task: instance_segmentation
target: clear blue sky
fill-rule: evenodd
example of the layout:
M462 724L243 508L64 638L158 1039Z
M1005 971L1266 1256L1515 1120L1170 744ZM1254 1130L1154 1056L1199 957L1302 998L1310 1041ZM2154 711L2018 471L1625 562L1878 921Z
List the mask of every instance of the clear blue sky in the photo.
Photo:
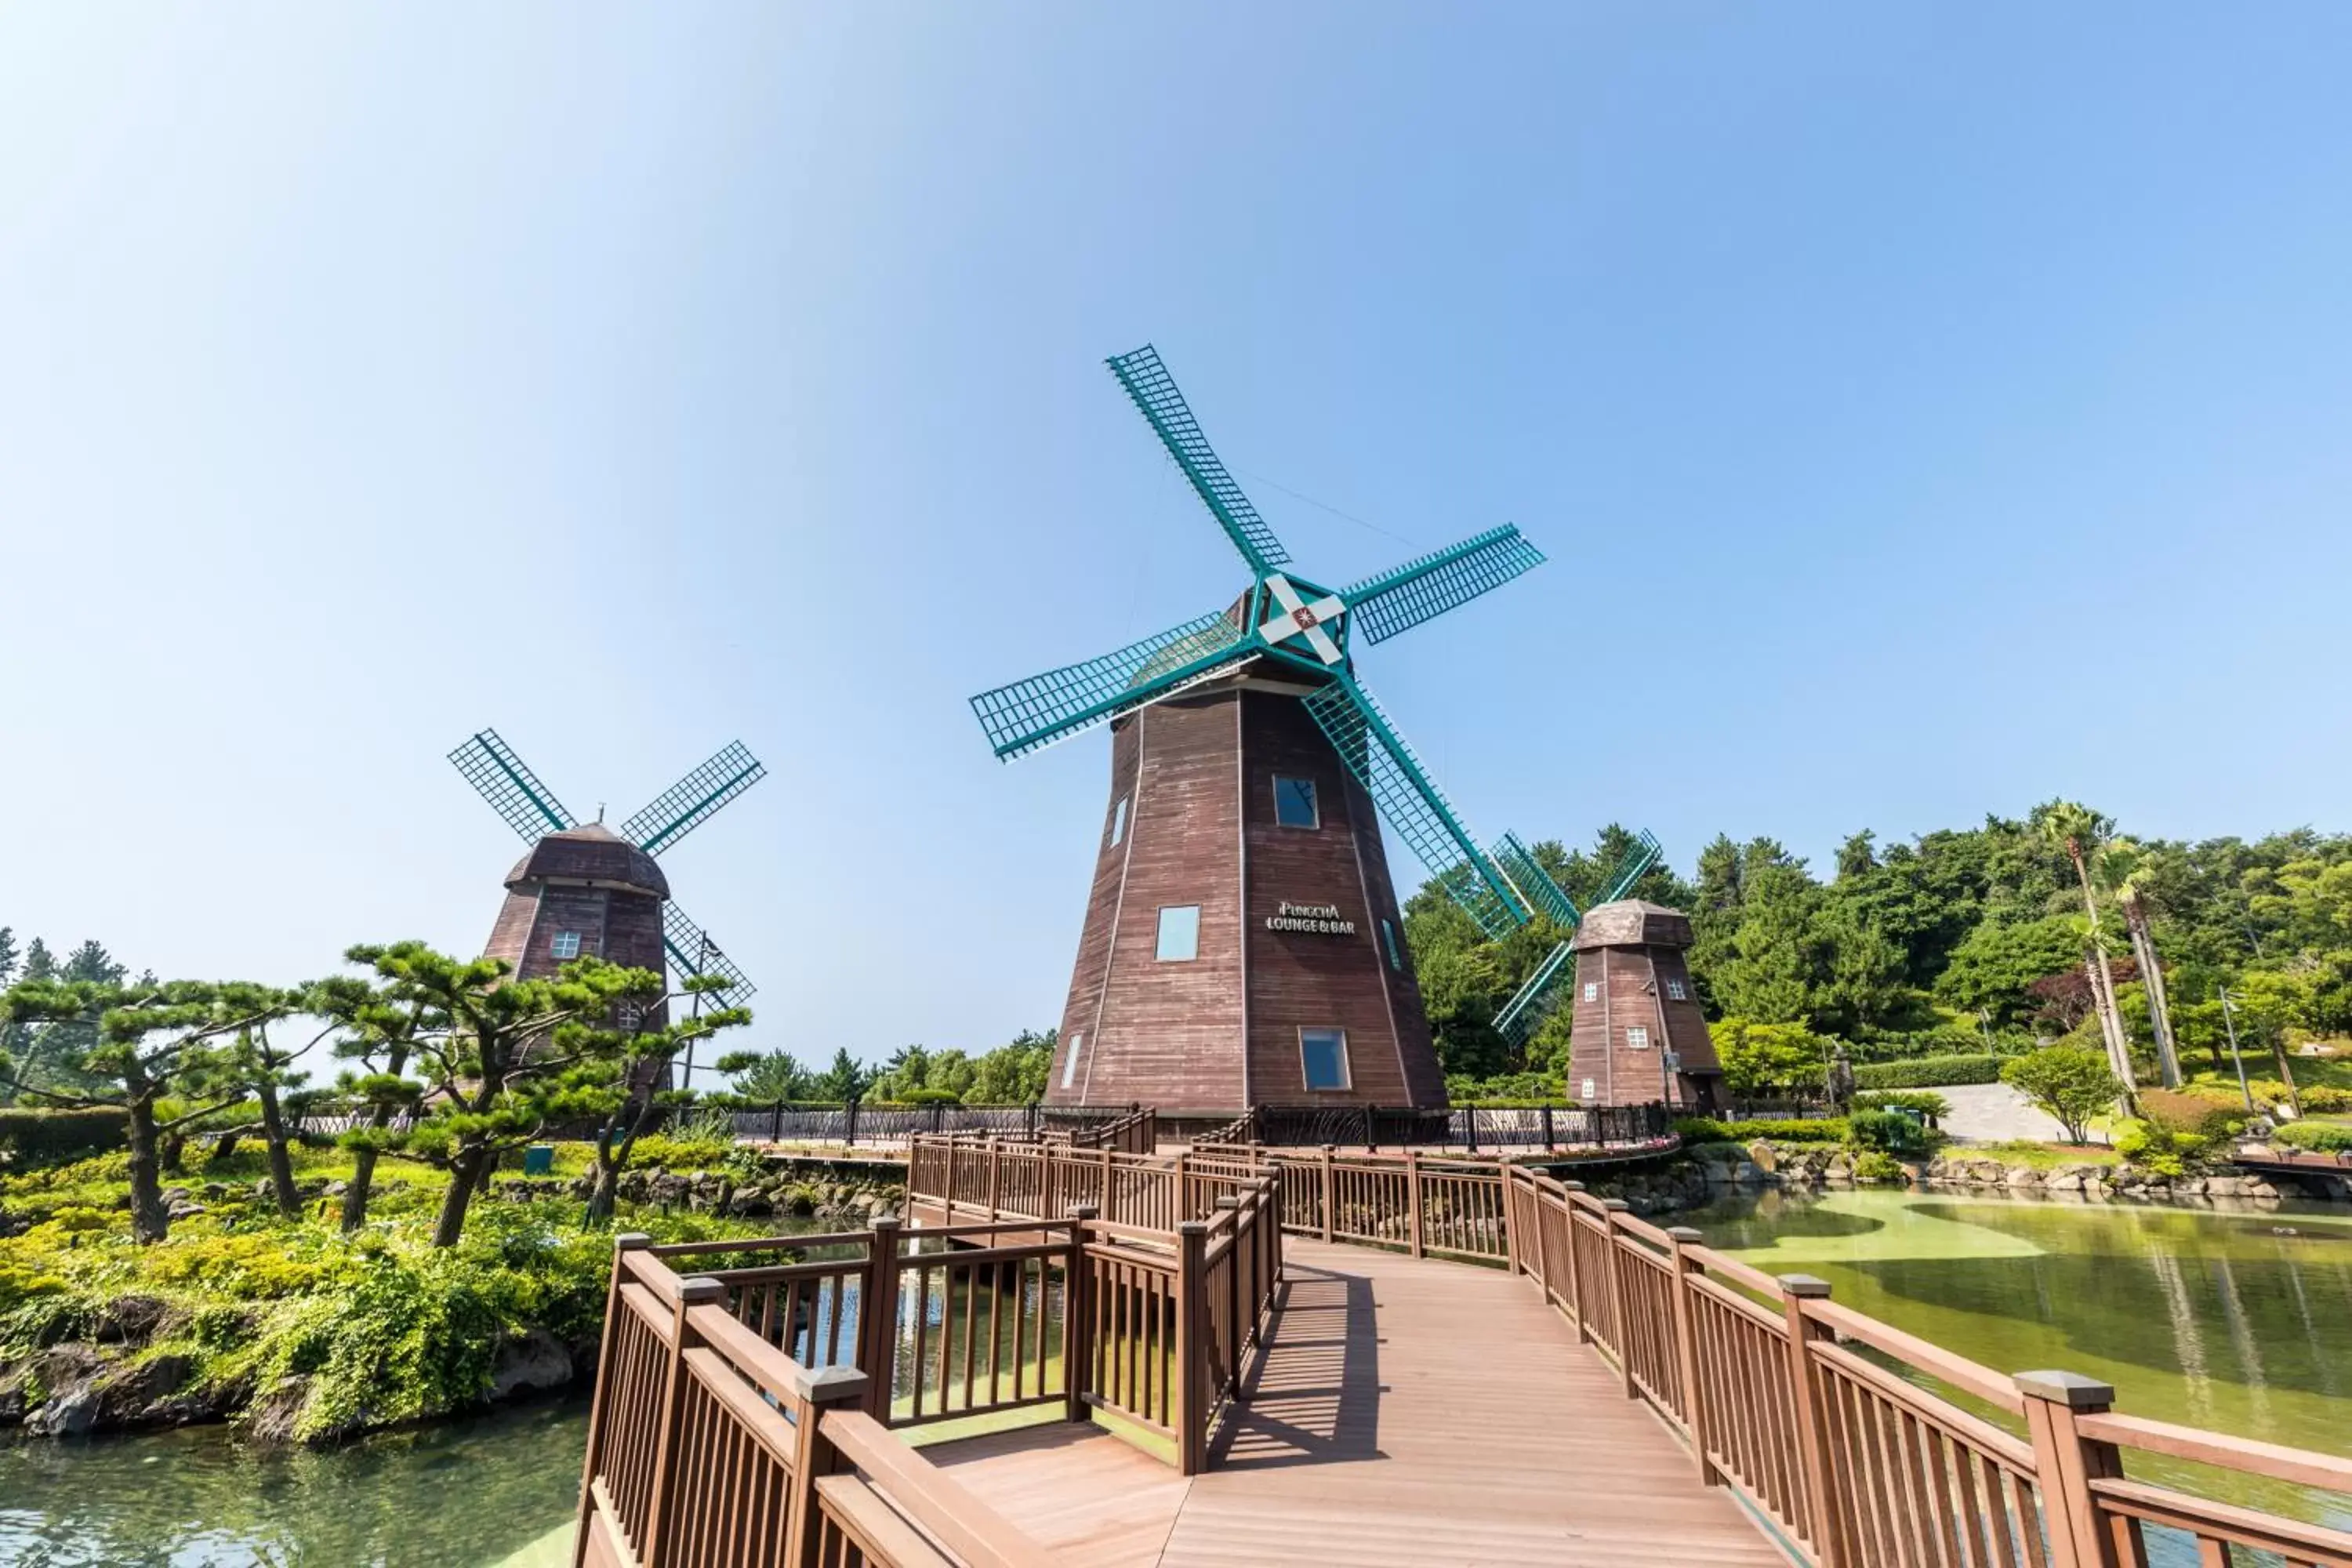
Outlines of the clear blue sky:
M2347 826L2345 588L2352 574L2352 11L2340 5L11 5L0 20L0 921L177 974L299 978L362 937L479 946L518 845L442 759L476 727L497 726L578 810L629 811L729 738L743 737L773 776L667 858L681 900L761 982L759 1041L807 1053L988 1043L1057 1017L1108 784L1101 736L1001 767L964 706L971 691L1107 649L1223 603L1244 574L1099 362L1152 340L1307 574L1337 583L1508 520L1552 562L1474 606L1367 653L1361 668L1477 831L1583 838L1611 817L1655 829L1685 868L1713 833L1774 834L1820 864L1856 827L1896 837L2079 795L2147 836Z

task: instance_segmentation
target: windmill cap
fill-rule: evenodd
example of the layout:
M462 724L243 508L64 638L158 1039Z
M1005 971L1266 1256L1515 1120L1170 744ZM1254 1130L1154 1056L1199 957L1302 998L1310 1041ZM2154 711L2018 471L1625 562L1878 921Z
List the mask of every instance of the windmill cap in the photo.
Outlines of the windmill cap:
M1655 946L1688 948L1694 941L1690 921L1684 912L1647 900L1627 899L1599 905L1585 912L1571 945L1579 950L1610 946Z
M670 896L667 878L653 857L599 823L591 823L543 836L512 869L505 882L509 889L532 882L582 885L633 891L665 900Z

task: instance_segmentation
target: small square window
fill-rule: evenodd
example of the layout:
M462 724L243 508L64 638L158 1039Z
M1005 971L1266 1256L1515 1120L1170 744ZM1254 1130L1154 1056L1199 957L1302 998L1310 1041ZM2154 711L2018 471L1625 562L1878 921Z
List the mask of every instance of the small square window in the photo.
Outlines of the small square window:
M1123 795L1116 802L1108 839L1109 846L1116 847L1122 842L1127 820L1129 799Z
M1309 779L1276 776L1274 785L1277 824L1281 826L1311 829L1319 826L1319 816L1315 782Z
M1065 1090L1070 1089L1075 1084L1084 1041L1084 1034L1073 1034L1070 1038L1059 1085Z
M579 932L565 931L555 933L552 943L552 955L559 960L571 960L578 957L581 948L581 936Z
M1200 906L1171 906L1159 910L1156 956L1161 962L1194 961L1198 953Z
M1338 1028L1301 1028L1300 1040L1304 1084L1308 1090L1345 1090L1350 1087L1345 1031Z
M1667 994L1672 1001L1686 1001L1688 998L1686 984L1682 980L1677 978L1669 978L1666 983Z
M1389 962L1391 969L1401 973L1402 968L1401 952L1392 923L1383 917L1380 923Z
M1599 987L1596 982L1588 981L1583 985L1582 991L1583 1000L1590 1002L1597 1000Z
M1649 1032L1645 1026L1629 1026L1626 1030L1626 1044L1629 1048L1636 1050L1645 1050L1650 1047Z

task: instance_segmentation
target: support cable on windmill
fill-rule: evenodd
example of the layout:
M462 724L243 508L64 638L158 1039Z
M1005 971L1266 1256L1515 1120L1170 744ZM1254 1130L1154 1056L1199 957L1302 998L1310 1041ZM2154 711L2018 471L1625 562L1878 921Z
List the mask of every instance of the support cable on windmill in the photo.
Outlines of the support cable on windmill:
M656 860L765 776L765 768L739 742L730 743L613 829L598 820L580 824L493 730L485 729L448 754L459 772L531 848L505 879L508 894L483 956L506 960L520 979L552 974L565 963L586 954L686 979L709 977L724 983L710 997L714 1005L740 1006L755 991L749 978L670 898L667 878ZM657 1017L644 1020L656 1028L667 1021Z
M1107 723L1114 735L1111 801L1047 1096L1052 1104L1154 1103L1165 1113L1227 1111L1281 1102L1441 1106L1446 1096L1376 824L1383 819L1490 941L1547 918L1572 936L1580 917L1574 901L1512 836L1482 848L1356 674L1353 645L1379 643L1468 603L1542 563L1542 553L1507 523L1337 590L1307 579L1209 445L1156 350L1148 345L1107 363L1250 570L1252 581L1234 603L1111 653L979 694L971 702L998 758L1009 761ZM1553 1003L1570 947L1564 939L1497 1022L1522 1038ZM1629 888L1658 854L1646 833L1611 893Z

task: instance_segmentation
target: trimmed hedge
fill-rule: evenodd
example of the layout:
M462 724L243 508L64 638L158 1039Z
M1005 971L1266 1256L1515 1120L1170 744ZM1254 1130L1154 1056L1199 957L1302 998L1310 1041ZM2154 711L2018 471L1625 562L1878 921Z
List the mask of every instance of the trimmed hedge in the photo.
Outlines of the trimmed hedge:
M2352 1125L2298 1121L2279 1125L2273 1134L2273 1142L2298 1149L2332 1153L2352 1152Z
M113 1108L60 1110L0 1109L0 1147L14 1163L24 1165L64 1163L122 1150L127 1146L128 1112Z
M2000 1080L2000 1068L2008 1058L1990 1052L1915 1058L1859 1065L1853 1069L1856 1089L1901 1089L1993 1083Z
M1725 1121L1705 1117L1677 1117L1674 1128L1688 1142L1724 1142L1745 1143L1759 1139L1790 1142L1843 1143L1851 1131L1845 1118L1798 1119L1762 1119L1736 1121Z

